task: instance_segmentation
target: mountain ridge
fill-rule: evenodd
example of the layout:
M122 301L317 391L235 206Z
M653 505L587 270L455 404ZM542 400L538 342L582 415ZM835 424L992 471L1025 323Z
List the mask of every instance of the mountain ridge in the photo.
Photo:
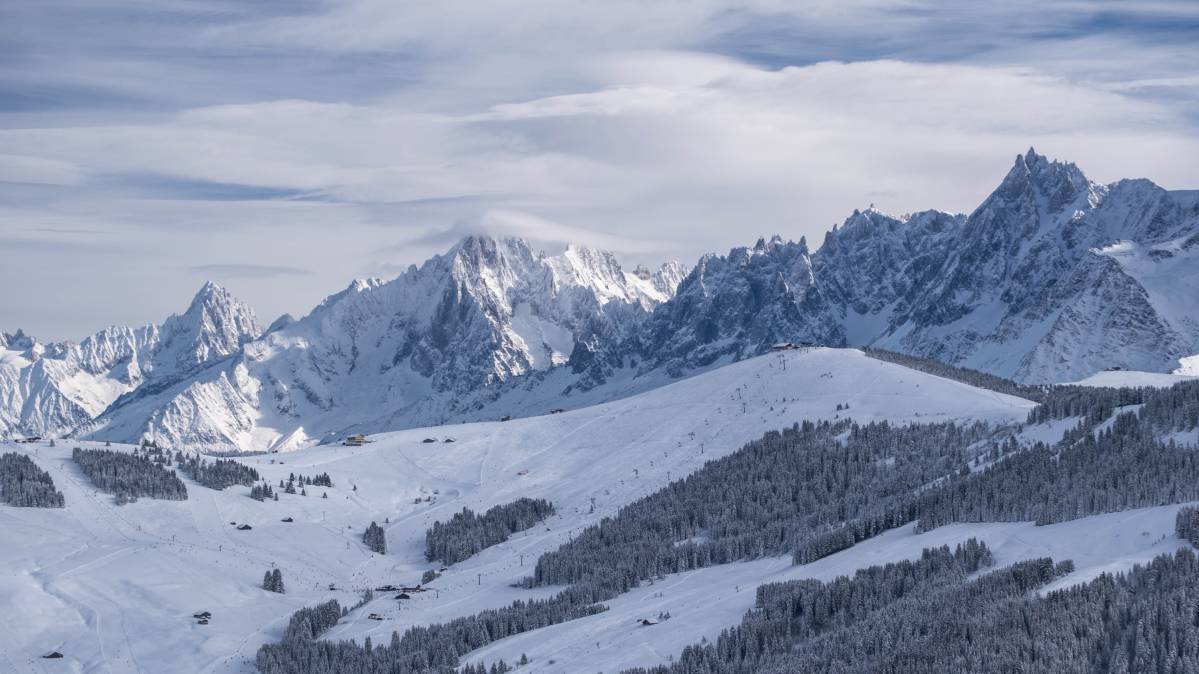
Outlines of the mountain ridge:
M246 345L236 357L208 368L192 381L106 411L85 432L92 437L127 437L153 427L154 436L171 444L196 444L226 450L256 447L290 448L331 439L349 427L380 430L388 425L443 421L450 415L486 404L523 377L568 363L581 342L615 342L629 336L653 307L665 300L682 268L672 262L655 271L625 272L612 254L573 245L559 255L538 254L525 240L469 236L447 251L389 280L361 279L325 299L308 315L276 327Z
M213 283L205 284L187 310L157 326L105 329L79 344L40 345L19 331L2 337L0 433L70 432L94 438L134 441L149 433L171 445L227 450L286 449L329 440L351 429L374 431L538 411L579 402L600 402L763 352L777 342L885 348L1031 383L1075 381L1109 367L1165 372L1199 348L1199 192L1170 192L1142 178L1099 185L1072 163L1050 160L1030 149L1016 159L995 190L969 215L927 210L895 217L873 208L857 211L826 233L819 249L777 236L701 258L690 271L677 262L626 271L612 253L572 244L557 256L536 252L525 240L474 235L390 280L357 279L300 318L282 317L263 332L249 309ZM61 382L81 372L92 378L102 393L73 390Z

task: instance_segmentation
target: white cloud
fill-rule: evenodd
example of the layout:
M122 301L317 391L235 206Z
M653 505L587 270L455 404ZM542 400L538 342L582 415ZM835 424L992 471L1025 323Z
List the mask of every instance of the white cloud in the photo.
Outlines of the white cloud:
M57 185L74 185L80 183L81 177L76 165L68 162L35 156L6 154L0 154L0 182Z
M479 221L478 230L493 235L514 236L537 242L556 244L575 243L590 246L620 254L638 254L669 255L677 250L677 242L657 240L650 238L636 238L589 230L553 221L525 212L502 209L493 209L484 213Z
M2 130L0 143L49 167L76 167L88 174L165 174L184 179L301 190L356 202L394 202L482 195L515 200L522 210L571 213L643 198L648 192L693 192L691 199L705 200L705 190L745 190L750 197L763 191L800 190L839 196L892 184L891 190L930 206L968 206L992 181L986 173L1032 142L1066 159L1090 159L1085 167L1104 176L1121 176L1130 147L1160 146L1163 152L1136 166L1170 184L1187 178L1195 140L1186 137L1186 120L1167 107L1100 87L1073 83L1026 69L898 62L826 63L771 71L698 55L690 65L682 54L669 55L664 69L653 53L641 55L654 84L638 82L627 54L613 72L630 78L590 91L495 105L468 115L415 113L391 106L284 101L190 109L165 122L141 125ZM775 213L775 219L797 220L815 208L830 215L852 206L840 196L828 203ZM961 166L975 165L966 190L942 169L945 161ZM674 85L662 70L687 71ZM713 70L710 79L696 75L705 66ZM927 180L947 188L920 189Z

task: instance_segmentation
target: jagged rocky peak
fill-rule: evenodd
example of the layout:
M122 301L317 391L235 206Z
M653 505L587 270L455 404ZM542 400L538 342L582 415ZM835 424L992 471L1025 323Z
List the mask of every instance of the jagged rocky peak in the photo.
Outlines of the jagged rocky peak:
M811 256L805 240L788 241L776 236L768 240L760 239L754 246L734 248L725 256L706 254L679 286L676 297L653 312L645 359L650 362L666 367L669 372L680 373L694 367L703 367L724 359L735 359L758 353L778 341L807 341L838 345L845 343L844 329L833 315L815 279Z
M660 267L657 273L660 277L667 281L673 281L675 286L688 274L690 270L689 266L680 261L673 260L663 263Z
M246 304L237 299L226 289L210 281L201 286L185 313L167 318L160 329L161 339L160 350L174 349L175 353L175 364L183 369L189 369L214 359L230 355L238 351L242 345L254 339L261 333L254 311Z
M354 279L347 288L347 291L353 293L359 293L368 291L383 285L384 281L376 277Z
M1031 148L1024 154L1017 156L1013 165L998 188L980 208L984 208L996 197L1009 202L1034 199L1050 213L1059 213L1085 196L1089 196L1099 187L1092 184L1075 164L1048 159Z
M864 210L855 209L839 228L835 227L832 233L836 233L842 238L860 238L872 236L876 236L881 233L891 233L908 222L910 216L897 217L886 213L876 208L873 204Z
M21 329L17 329L15 333L0 333L0 348L18 351L32 350L37 343L35 339L29 336Z
M758 239L753 246L745 246L732 248L726 257L713 254L705 255L700 265L709 270L715 265L719 267L727 263L739 265L760 265L772 266L780 264L803 269L805 274L810 268L810 253L805 236L798 241L784 240L780 235L774 235L768 240L763 237Z
M572 244L555 256L535 251L528 241L514 237L492 237L482 234L466 236L444 255L435 257L419 269L419 274L426 275L447 267L463 291L498 307L524 300L540 305L562 296L570 296L572 303L589 296L602 307L614 301L620 305L637 305L648 310L672 296L687 268L677 262L664 263L657 271L645 270L644 274L625 271L614 253L587 246Z
M546 271L542 262L527 241L515 237L497 238L485 235L471 235L462 239L445 254L435 257L420 267L415 275L406 275L396 280L419 286L433 284L441 289L443 306L450 304L459 305L469 297L478 303L483 310L498 320L511 309L510 304L520 289L546 286Z
M631 274L640 280L651 282L660 290L668 295L673 295L678 285L689 272L689 268L680 261L669 261L661 264L657 270L651 270L646 264L638 264Z
M527 255L534 258L533 248L527 240L521 237L513 236L494 236L483 233L466 235L450 248L449 255L462 254L472 257L495 260L500 255L506 254Z
M546 256L542 258L549 266L553 273L556 285L560 287L584 286L593 290L602 305L614 299L629 301L624 271L614 254L586 246L570 244L560 256Z
M296 319L289 313L284 313L274 320L263 332L263 335L281 330L296 322Z
M794 244L794 242L784 241L780 235L775 234L768 240L763 237L759 237L752 248L737 248L732 250L737 251L746 251L753 255L768 253L775 251L788 244ZM799 244L803 251L807 251L806 237L801 237Z

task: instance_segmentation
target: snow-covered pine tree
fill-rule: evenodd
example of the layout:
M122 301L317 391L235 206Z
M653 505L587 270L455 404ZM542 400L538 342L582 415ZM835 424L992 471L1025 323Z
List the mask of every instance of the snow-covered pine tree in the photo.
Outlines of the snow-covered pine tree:
M376 522L372 521L364 533L363 540L367 548L379 554L386 554L386 538L384 529L377 524Z

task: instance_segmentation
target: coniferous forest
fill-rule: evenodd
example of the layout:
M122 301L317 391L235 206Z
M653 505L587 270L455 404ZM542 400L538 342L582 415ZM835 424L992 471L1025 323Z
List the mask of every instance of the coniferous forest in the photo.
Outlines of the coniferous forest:
M430 561L439 560L448 565L465 559L488 547L505 541L513 534L527 529L553 514L553 505L544 499L521 498L511 503L496 506L479 515L466 508L455 514L447 523L435 522L426 534L426 558Z
M1093 581L1038 597L1033 591L1072 569L1070 563L1045 559L1023 562L968 581L969 563L936 561L947 558L947 551L927 551L920 562L874 567L827 584L810 581L763 586L758 590L757 604L737 627L725 630L714 644L688 646L673 666L633 670L629 674L726 674L824 672L841 674L966 672L982 674L1018 672L1049 674L1181 673L1199 671L1199 624L1194 613L1199 601L1199 558L1187 548L1120 575L1104 574Z
M133 502L142 497L167 500L187 500L187 492L183 483L173 471L145 455L102 449L87 450L75 447L72 454L73 460L98 489L113 494L118 504Z
M1193 450L1168 440L1169 433L1192 430L1199 421L1199 381L1164 389L1083 389L1079 387L1035 387L1042 404L1029 415L1029 424L1075 417L1078 425L1053 445L1020 443L1009 429L951 423L896 425L845 420L799 423L762 438L625 507L539 559L525 586L568 585L551 600L526 602L395 635L387 646L289 639L260 649L259 669L273 674L333 671L398 672L451 671L464 653L508 635L604 611L603 602L663 574L788 552L797 563L808 563L902 524L925 530L951 522L1034 521L1043 524L1123 509L1199 500L1199 463ZM973 577L993 563L987 546L972 540L957 549L929 549L920 560L867 569L830 583L807 581L759 587L757 607L715 642L690 646L672 666L648 670L656 674L783 672L1194 672L1199 624L1194 618L1196 558L1189 550L1156 559L1150 566L1037 598L1032 591L1073 570L1070 560L1033 560ZM427 532L429 559L458 560L506 530L501 514L508 504L478 515L466 510ZM1178 536L1194 542L1199 518L1189 507L1178 516ZM526 504L521 511L533 517L548 511Z
M27 455L8 452L0 455L0 502L12 506L25 507L64 508L65 502L63 494L57 491L49 474L36 465Z
M185 457L181 452L176 455L176 463L181 471L200 484L211 489L222 489L236 485L249 486L254 484L259 478L258 472L254 469L232 459L217 459L211 462L197 456Z

